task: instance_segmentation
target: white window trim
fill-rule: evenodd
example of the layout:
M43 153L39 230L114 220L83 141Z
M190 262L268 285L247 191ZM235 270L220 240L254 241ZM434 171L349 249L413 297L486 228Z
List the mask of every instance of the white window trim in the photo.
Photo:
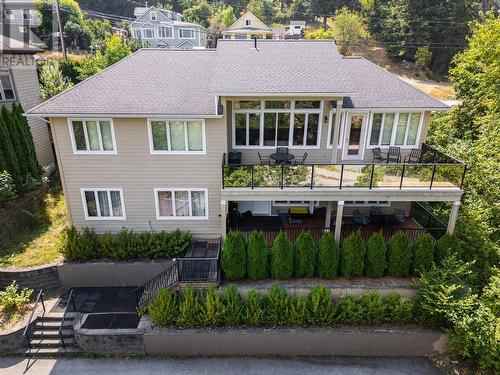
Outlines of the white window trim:
M142 28L141 31L142 31L142 35L143 39L146 39L151 40L155 39L155 28ZM151 38L147 37L146 36L145 31L147 30L151 30L152 32L152 36Z
M148 118L147 121L148 131L148 135L150 150L150 154L166 154L189 155L206 155L206 144L205 119L174 119L162 118L156 119ZM154 150L154 147L152 131L152 121L157 122L162 122L162 121L167 123L172 121L179 122L183 122L184 126L184 131L186 151ZM202 123L202 137L203 151L190 151L186 149L189 147L188 143L187 122L191 121L196 121ZM170 133L167 125L167 145L170 146Z
M362 203L355 203L358 202L362 202L360 201L352 201L352 203L348 202L349 201L344 201L344 206L347 207L390 207L391 205L391 201L374 201L378 203L368 203L373 201L362 201L364 202ZM379 203L381 202L386 202L384 203Z
M158 39L174 39L174 30L172 26L168 26L160 25L158 28ZM166 28L170 29L170 37L165 37L161 36L160 28Z
M154 192L156 215L156 219L159 220L209 220L208 194L208 188L154 188ZM189 209L190 215L192 214L191 191L203 191L205 196L205 216L160 216L159 205L158 192L172 192L172 207L174 215L176 211L175 208L175 191L188 192Z
M195 30L194 28L180 28L178 29L179 39L185 39L192 40L196 39ZM181 35L181 31L185 31L186 30L191 30L193 34L193 37L187 38L189 37L184 37Z
M418 147L420 143L421 133L425 116L425 112L419 111L410 111L406 110L402 111L380 111L376 110L371 112L370 115L368 131L366 141L366 149L371 149L376 148L387 149L390 147L399 147L402 149L410 149ZM383 113L382 126L385 119L385 115L388 113L393 113L395 114L391 137L390 144L388 145L381 145L383 129L382 127L379 137L378 145L370 145L369 143L371 136L372 129L374 116L377 113ZM414 113L420 114L420 118L418 126L416 140L415 144L411 145L406 145L408 135L409 131L409 123L411 119L411 114L416 114ZM409 114L406 127L403 145L396 145L395 143L399 118L402 113Z
M5 91L2 83L0 79L0 87L1 95L0 102L8 102L15 101L17 97L14 87L11 71L8 69L0 69L0 73L7 73L8 76L10 81L11 87L11 89L13 93L14 98L10 99L6 99L5 92Z
M81 188L81 195L84 212L85 220L126 220L125 203L124 204L123 189L121 188ZM92 216L88 216L88 209L85 194L86 191L91 191L95 193L99 191L104 191L108 192L108 196L110 207L110 212L112 215L112 207L111 202L110 191L120 191L120 196L122 212L123 216L112 216L106 217L100 216L100 209L98 197L96 194L96 207L98 215L94 217Z
M117 154L117 148L115 135L114 128L114 124L112 118L68 118L68 124L72 146L74 154L79 154L106 155ZM85 123L87 121L96 121L99 125L99 121L106 121L110 122L111 132L112 136L113 150L111 151L107 151L101 150L97 151L87 150L77 150L76 146L76 142L73 129L72 122L74 121L81 121ZM84 123L84 128L85 140L88 148L89 146L87 132L85 124ZM100 146L102 149L102 138L101 134L100 125L98 126L99 136L99 140Z
M158 17L157 19L157 12L155 11L151 11L150 14L150 20L153 21L157 21Z
M333 117L340 116L339 125L339 130L337 142L337 149L341 149L342 147L340 140L342 139L343 135L344 125L343 127L344 117L344 111L337 112L337 108L332 108L330 111L329 115L328 130L327 134L326 147L328 149L332 149L334 144L330 144L330 141L335 124L335 120L333 120Z
M252 26L252 20L250 19L246 19L245 22L245 26Z
M306 99L293 100L285 99L283 101L290 101L291 108L287 109L265 109L264 106L265 101L282 101L282 100L276 99L260 100L260 109L232 109L232 123L231 127L232 135L232 148L237 150L238 149L253 150L251 149L267 149L271 150L277 147L287 147L290 149L321 149L321 135L323 124L324 101L320 99L320 108L306 109L295 109L295 101L310 101ZM290 117L288 145L282 146L264 146L264 113L289 113ZM317 145L313 146L301 145L293 145L293 135L294 115L297 114L319 114L317 138ZM236 124L235 119L237 113L250 114L260 114L260 134L259 145L236 145ZM246 143L249 144L249 126L247 126L246 131L247 135L246 139ZM304 140L306 135L307 126L304 130ZM319 100L310 100L314 102ZM253 99L247 99L251 101Z

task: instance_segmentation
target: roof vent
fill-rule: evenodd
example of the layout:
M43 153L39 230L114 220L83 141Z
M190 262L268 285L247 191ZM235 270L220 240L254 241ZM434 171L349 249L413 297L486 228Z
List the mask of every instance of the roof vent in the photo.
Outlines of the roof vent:
M252 39L254 39L254 48L257 49L257 37L256 36Z

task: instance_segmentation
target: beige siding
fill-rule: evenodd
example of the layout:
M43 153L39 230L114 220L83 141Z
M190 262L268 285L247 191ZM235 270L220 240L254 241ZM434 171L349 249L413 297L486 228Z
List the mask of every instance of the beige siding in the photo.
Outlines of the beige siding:
M73 154L67 119L58 118L51 121L58 149L58 155L63 173L63 181L73 224L77 227L93 227L99 232L110 231L117 232L123 227L139 231L154 230L173 230L177 228L188 230L197 235L220 234L221 186L221 156L225 149L223 140L226 135L222 120L214 119L206 119L206 139L207 155L154 155L150 153L146 119L127 119L117 118L113 120L118 154L111 155ZM209 220L156 220L154 188L171 188L208 188ZM127 220L85 220L80 188L108 188L123 188L124 204Z

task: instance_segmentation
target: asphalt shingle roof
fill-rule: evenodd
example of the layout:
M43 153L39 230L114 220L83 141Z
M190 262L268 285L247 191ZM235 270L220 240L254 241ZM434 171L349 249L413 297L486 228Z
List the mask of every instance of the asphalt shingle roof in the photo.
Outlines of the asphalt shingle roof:
M258 40L256 50L253 40L241 41L220 41L216 50L210 49L177 50L169 49L143 49L77 85L71 89L52 98L27 112L31 115L55 116L100 115L144 116L163 115L207 116L215 115L216 96L247 94L251 95L294 94L345 94L344 105L349 108L401 108L444 109L448 107L366 60L361 58L342 58L332 41L276 40Z

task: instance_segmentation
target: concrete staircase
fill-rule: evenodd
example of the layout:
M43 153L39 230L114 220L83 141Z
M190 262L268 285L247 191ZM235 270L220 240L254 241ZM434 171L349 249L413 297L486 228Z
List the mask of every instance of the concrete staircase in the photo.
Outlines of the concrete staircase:
M63 324L63 313L50 313L46 315L38 317L33 330L29 335L30 353L43 354L51 354L63 352L67 353L79 351L75 344L73 325L73 321L75 317L75 313L67 313ZM62 326L61 335L58 333Z

